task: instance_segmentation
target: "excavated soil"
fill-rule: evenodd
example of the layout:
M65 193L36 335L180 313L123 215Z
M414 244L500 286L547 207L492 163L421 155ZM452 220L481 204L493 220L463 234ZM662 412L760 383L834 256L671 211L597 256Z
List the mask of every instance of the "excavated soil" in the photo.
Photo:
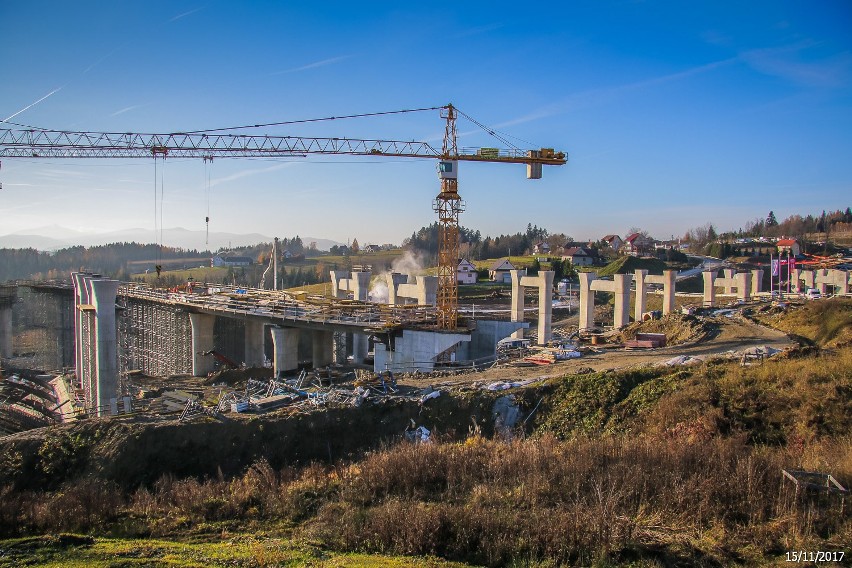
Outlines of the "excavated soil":
M671 313L659 319L642 322L634 322L623 329L620 334L621 341L625 341L635 339L637 333L655 333L666 334L667 345L677 345L689 342L699 341L718 331L718 326L709 319L695 316L676 313Z

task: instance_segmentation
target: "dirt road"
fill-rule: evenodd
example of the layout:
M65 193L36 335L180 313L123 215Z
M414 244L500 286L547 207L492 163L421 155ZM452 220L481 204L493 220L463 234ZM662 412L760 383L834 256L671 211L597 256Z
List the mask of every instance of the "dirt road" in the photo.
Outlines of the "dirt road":
M706 359L757 346L767 346L781 350L795 344L782 332L756 324L737 315L731 317L712 317L706 318L714 330L709 337L695 342L654 349L626 350L622 348L603 348L596 351L585 353L582 357L549 365L528 367L518 367L502 365L477 373L471 373L445 378L426 377L420 378L406 377L398 379L401 384L421 387L443 383L452 383L490 382L504 380L544 379L574 373L582 368L597 371L635 367L662 362L680 356L688 356Z

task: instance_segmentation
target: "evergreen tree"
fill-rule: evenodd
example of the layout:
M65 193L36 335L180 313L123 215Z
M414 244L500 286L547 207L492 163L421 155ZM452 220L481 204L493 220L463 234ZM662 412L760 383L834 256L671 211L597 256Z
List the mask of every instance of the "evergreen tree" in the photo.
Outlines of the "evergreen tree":
M778 222L774 213L774 211L770 211L767 217L765 225L767 227L774 227L778 225Z

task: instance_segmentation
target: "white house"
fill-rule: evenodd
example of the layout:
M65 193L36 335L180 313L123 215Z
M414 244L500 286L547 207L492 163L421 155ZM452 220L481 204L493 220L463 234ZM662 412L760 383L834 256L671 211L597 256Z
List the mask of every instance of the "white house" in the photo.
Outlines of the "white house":
M516 269L508 259L499 259L489 268L489 277L492 281L504 283L511 283L511 276L509 271Z
M597 256L592 250L581 247L573 247L564 251L562 258L563 260L568 259L575 266L589 266L594 264Z
M460 284L474 284L477 282L478 274L475 265L466 259L462 259L457 266L457 282Z
M233 256L224 256L217 254L211 258L211 267L240 266L248 266L253 264L253 260L249 257Z
M617 235L610 234L603 237L602 241L606 242L609 247L614 251L618 252L622 247L624 243L621 238Z
M797 240L793 239L780 239L776 244L778 251L779 256L783 255L786 253L791 256L796 257L801 254L801 248Z
M551 250L550 245L546 242L542 241L535 244L533 250L533 254L549 254Z

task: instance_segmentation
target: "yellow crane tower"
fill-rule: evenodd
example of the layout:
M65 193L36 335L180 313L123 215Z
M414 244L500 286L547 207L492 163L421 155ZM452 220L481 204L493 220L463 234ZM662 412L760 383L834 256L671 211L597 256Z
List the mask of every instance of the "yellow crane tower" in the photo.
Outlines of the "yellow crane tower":
M528 179L540 179L543 165L563 165L567 161L564 153L545 148L534 150L488 148L458 149L456 122L459 113L492 134L496 134L449 104L444 106L310 120L273 123L234 128L162 134L118 133L41 129L28 127L22 130L0 129L0 158L147 158L188 157L211 160L215 157L303 157L309 154L323 154L400 157L438 160L440 191L433 204L439 223L437 324L440 329L455 330L458 322L458 287L456 271L459 258L459 215L465 208L458 191L458 165L459 161L526 164ZM391 140L231 134L221 134L222 130L233 130L344 118L422 111L439 110L445 122L445 132L440 152L428 142Z

